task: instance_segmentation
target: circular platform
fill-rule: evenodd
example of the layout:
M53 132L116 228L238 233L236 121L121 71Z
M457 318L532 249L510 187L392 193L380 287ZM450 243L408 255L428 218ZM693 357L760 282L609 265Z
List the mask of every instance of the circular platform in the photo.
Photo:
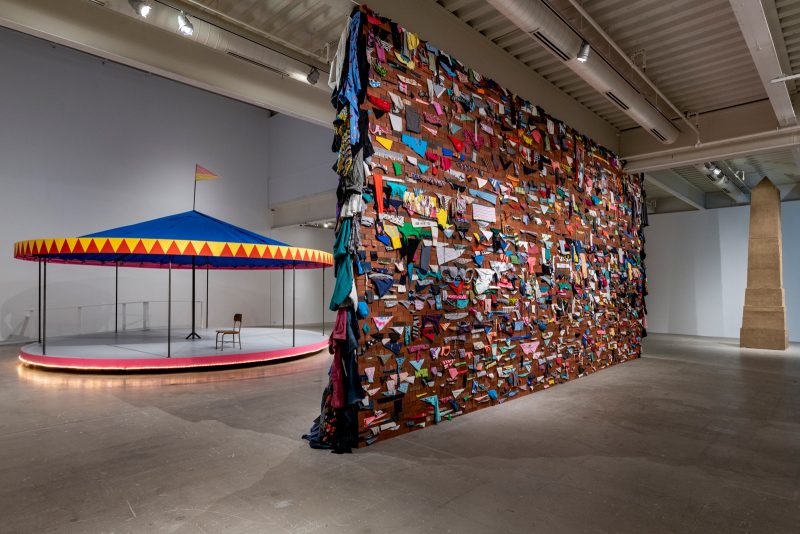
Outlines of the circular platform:
M167 333L165 329L84 335L54 339L47 342L47 354L43 356L41 344L35 343L22 347L19 358L26 365L46 368L79 371L153 371L198 369L263 363L283 360L316 353L327 346L328 338L320 333L306 330L295 330L295 346L292 346L292 330L276 328L242 328L241 348L230 343L230 336L226 336L227 342L223 350L215 349L215 329L199 330L200 340L185 340L188 330L174 330L172 334L171 357L167 357Z

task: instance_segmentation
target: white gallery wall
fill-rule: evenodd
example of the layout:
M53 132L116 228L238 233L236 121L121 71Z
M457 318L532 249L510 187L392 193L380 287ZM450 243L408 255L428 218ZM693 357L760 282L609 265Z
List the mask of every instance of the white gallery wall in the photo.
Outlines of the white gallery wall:
M739 338L747 277L747 252L749 217L749 206L709 210L653 215L649 217L650 225L645 231L647 256L646 260L649 293L647 298L649 332ZM800 201L782 203L783 259L783 271L790 341L800 341L800 280L795 266L800 265Z
M335 319L336 313L327 309L332 293L334 284L333 267L324 269L295 270L296 282L294 303L297 307L296 324L320 324L324 320L329 328ZM282 283L285 283L285 315L287 327L291 323L292 311L292 270L287 270L284 277L283 271L271 271L269 291L269 324L273 326L282 325L284 316L282 305L283 297ZM333 228L290 227L271 230L270 236L278 240L289 241L294 245L309 248L331 251L334 238ZM325 279L323 284L323 274Z
M299 120L289 116L278 114L270 119L269 168L270 175L269 192L269 202L273 205L336 190L338 183L338 175L331 169L336 157L331 150L333 138L333 130ZM331 108L332 116L335 111Z
M271 116L270 112L0 28L0 215L0 342L37 338L37 264L13 259L13 242L30 238L76 236L190 210L195 162L221 175L221 180L198 183L197 210L294 245L330 250L333 234L310 229L269 231L269 190L282 191L280 181L288 172L277 173L277 182L270 183L270 173L291 168L289 152L269 149L273 123L281 125L280 136L292 131L308 153L328 158L328 172L333 159L330 149L330 130L319 126L291 125L298 120ZM58 335L113 330L114 268L52 265L48 269L48 335ZM210 325L226 325L235 311L245 314L245 325L275 324L278 307L272 289L281 273L212 271L210 275ZM151 326L166 325L167 274L166 270L120 269L120 301L126 303L126 328L142 327L142 302L148 302ZM298 294L314 306L297 305L297 324L319 323L321 311L313 292L322 290L321 272L298 273ZM182 327L190 324L190 271L173 271L174 323ZM321 163L309 166L306 173L291 179L314 181ZM198 300L205 302L205 272L198 272ZM304 190L296 183L282 195Z

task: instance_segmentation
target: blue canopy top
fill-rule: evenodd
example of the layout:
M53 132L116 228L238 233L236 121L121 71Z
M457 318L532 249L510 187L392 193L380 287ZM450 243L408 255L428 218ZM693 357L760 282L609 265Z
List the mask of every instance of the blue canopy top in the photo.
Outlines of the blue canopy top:
M15 244L15 256L22 259L35 260L46 258L48 262L157 268L161 267L186 268L194 265L200 268L225 269L268 269L315 268L332 265L332 255L321 251L294 247L287 244L255 233L193 210L135 224L98 232L75 238L29 240Z
M129 225L85 235L80 237L100 237L131 238L170 239L246 243L289 246L285 243L260 235L200 212L193 210Z

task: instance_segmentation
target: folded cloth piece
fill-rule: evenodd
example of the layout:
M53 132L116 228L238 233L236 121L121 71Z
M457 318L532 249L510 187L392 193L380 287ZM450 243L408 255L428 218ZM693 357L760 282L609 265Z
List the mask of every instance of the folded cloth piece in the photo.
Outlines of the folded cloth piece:
M394 197L402 199L407 189L407 185L391 181L393 182L387 182L390 188L390 197Z
M535 342L520 343L520 346L526 355L530 355L534 353L538 347L539 343L538 341L533 341Z
M469 188L469 193L474 196L486 201L492 204L496 205L497 201L497 195L492 194L485 191L473 189Z
M475 286L475 291L478 295L486 292L491 284L494 274L495 274L493 269L479 268L475 268L476 278L474 282Z
M371 278L371 283L372 283L379 298L384 296L391 288L393 284L393 279L381 278Z
M423 113L425 121L425 122L438 126L442 126L443 122L439 116L425 112Z
M366 95L371 104L372 103L374 107L381 111L386 112L391 111L391 103L388 101L371 94Z
M402 344L398 342L387 341L384 344L385 347L395 354L395 356L399 355L402 349ZM397 361L400 358L396 358ZM401 364L398 364L398 368L399 366Z
M496 222L496 210L494 207L481 205L482 204L473 203L473 218L477 221Z
M376 135L375 138L376 141L387 150L391 150L393 143L394 142L390 139Z
M375 191L375 196L376 210L379 215L383 213L383 208L384 204L383 199L383 185L382 176L377 174L372 174L373 179Z
M339 218L341 219L350 218L362 212L364 201L361 194L351 194L343 204L341 208Z
M450 247L440 243L436 244L437 257L438 263L441 265L448 262L456 259L462 256L466 249Z
M390 316L373 316L373 320L378 331L383 330L384 327L392 321L393 316L389 315Z
M420 255L420 268L424 271L428 271L430 268L431 246L423 245Z
M390 245L392 249L397 249L401 248L402 244L400 236L400 232L396 226L388 225L384 225L384 232L390 239Z
M394 131L403 131L403 122L402 118L398 115L391 113L389 115L391 126Z
M419 114L411 105L405 108L406 129L410 132L415 133L421 133L420 118ZM424 151L420 156L424 158Z
M405 134L403 134L401 138L402 142L407 145L411 149L422 158L425 158L426 154L427 145L427 141Z
M392 103L394 112L398 112L403 111L405 107L402 97L391 92L388 93Z

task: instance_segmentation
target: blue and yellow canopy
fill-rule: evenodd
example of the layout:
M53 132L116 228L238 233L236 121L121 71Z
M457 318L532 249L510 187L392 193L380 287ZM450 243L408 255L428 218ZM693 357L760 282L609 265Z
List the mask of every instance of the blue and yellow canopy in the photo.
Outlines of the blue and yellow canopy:
M190 268L194 264L197 268L224 269L263 269L322 268L333 264L332 254L318 250L294 247L193 210L144 222L103 231L79 237L25 240L15 243L14 254L17 259L36 261L44 259L50 263L58 263L155 268Z

